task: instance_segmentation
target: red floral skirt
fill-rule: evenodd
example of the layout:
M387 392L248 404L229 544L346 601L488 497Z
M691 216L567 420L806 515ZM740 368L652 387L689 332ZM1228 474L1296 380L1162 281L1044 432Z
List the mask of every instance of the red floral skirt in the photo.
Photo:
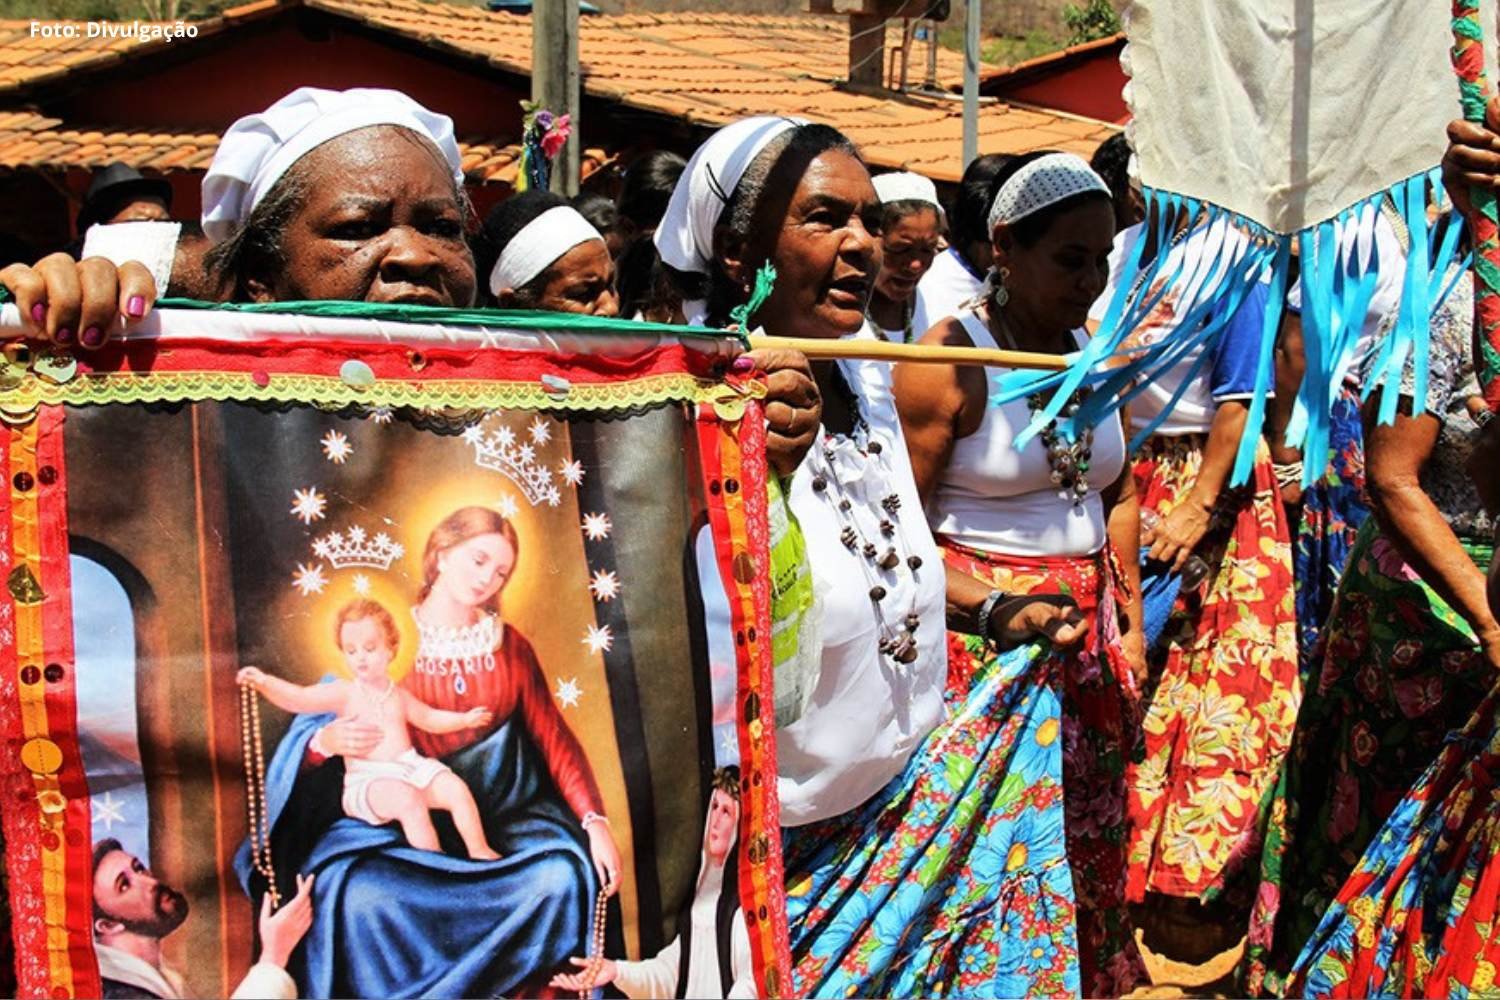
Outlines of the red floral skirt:
M1142 728L1142 740L1129 770L1131 834L1128 891L1131 902L1142 902L1148 892L1210 901L1241 876L1253 877L1267 819L1268 803L1288 750L1300 700L1296 624L1289 529L1263 443L1248 485L1221 494L1212 526L1196 551L1214 570L1199 591L1179 593L1162 634L1148 653L1154 685ZM1203 436L1153 437L1142 451L1134 469L1140 503L1163 517L1188 495L1201 467Z
M1146 980L1125 901L1125 858L1127 830L1125 763L1136 737L1138 710L1134 678L1120 651L1116 588L1118 574L1105 554L1079 558L1016 557L978 551L940 537L947 564L1007 594L1067 595L1075 601L1090 626L1080 650L1054 654L1062 667L1047 674L1062 681L1064 831L1077 902L1078 942L1083 995L1095 997L1120 996ZM994 656L976 637L956 634L950 636L949 688L967 689L970 677Z

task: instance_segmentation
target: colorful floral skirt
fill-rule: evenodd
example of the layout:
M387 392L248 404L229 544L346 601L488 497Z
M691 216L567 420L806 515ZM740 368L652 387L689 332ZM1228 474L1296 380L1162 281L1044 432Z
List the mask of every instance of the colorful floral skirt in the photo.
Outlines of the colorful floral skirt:
M903 772L867 803L837 818L783 830L788 914L794 970L794 995L820 997L970 997L1075 996L1080 994L1073 881L1064 847L1062 781L1063 740L1057 661L1030 645L991 660L972 677L965 696L948 698L949 718L924 740ZM964 655L962 642L950 638L950 655Z
M1500 955L1500 752L1500 691L1491 691L1462 731L1451 735L1436 760L1394 810L1338 893L1294 966L1288 994L1318 997L1467 997L1495 995Z
M1253 874L1266 824L1267 804L1289 746L1300 697L1289 533L1264 443L1247 486L1221 495L1212 526L1195 551L1215 570L1197 591L1179 593L1163 632L1148 652L1153 684L1140 743L1128 772L1131 832L1127 889L1131 902L1143 902L1148 892L1211 902ZM1140 502L1163 518L1185 497L1198 477L1204 437L1153 437L1142 450L1134 469ZM1161 568L1147 563L1144 574Z
M1084 995L1094 997L1119 996L1146 979L1125 904L1126 792L1124 768L1139 729L1139 697L1132 672L1120 654L1117 584L1120 577L1106 551L1087 558L1023 558L980 552L940 538L948 565L1008 594L1054 594L1071 596L1090 627L1078 651L1058 654L1062 687L1063 775L1066 844L1078 908L1077 933ZM950 685L961 690L992 654L971 637L962 636L950 657Z
M1300 654L1305 679L1317 638L1331 614L1334 597L1359 529L1370 514L1365 490L1364 451L1358 392L1345 385L1333 403L1330 426L1330 465L1321 477L1303 492L1302 516L1294 539L1293 558Z
M1418 577L1372 519L1360 531L1308 682L1294 746L1275 794L1272 828L1262 860L1262 879L1250 944L1250 988L1278 989L1282 973L1315 929L1381 825L1443 748L1446 735L1463 724L1495 679L1467 622ZM1488 548L1475 547L1470 556L1486 561Z

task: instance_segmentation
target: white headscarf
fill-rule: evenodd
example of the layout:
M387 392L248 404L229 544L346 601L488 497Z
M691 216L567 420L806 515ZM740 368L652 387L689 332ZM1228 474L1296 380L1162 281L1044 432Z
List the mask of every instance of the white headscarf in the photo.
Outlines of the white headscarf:
M390 125L405 127L431 140L451 169L454 182L462 187L463 175L452 119L430 111L404 94L389 89L361 88L337 91L302 86L260 113L240 118L225 133L202 183L202 225L211 242L220 243L232 234L294 163L319 145L344 134L369 126Z
M940 222L945 222L945 211L938 199L935 185L929 178L913 172L902 171L881 174L872 178L875 189L883 204L906 201L916 201L929 204L935 208Z
M1065 199L1084 192L1097 191L1109 196L1109 188L1083 159L1072 153L1051 153L1028 162L1007 179L996 194L987 220L991 232L999 224L1011 224Z
M553 263L576 246L593 240L604 241L603 237L591 223L571 206L561 205L549 209L527 223L503 248L489 276L489 289L496 297L505 289L520 289L527 285Z
M749 166L773 139L792 128L808 124L802 119L768 116L755 116L732 123L715 132L692 156L674 188L665 214L654 235L654 241L663 262L679 271L707 274L713 257L713 234L723 210Z

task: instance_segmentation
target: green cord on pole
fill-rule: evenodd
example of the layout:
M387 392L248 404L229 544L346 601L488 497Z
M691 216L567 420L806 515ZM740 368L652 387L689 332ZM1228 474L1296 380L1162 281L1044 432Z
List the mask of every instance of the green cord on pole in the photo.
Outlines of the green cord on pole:
M747 302L730 310L730 317L738 326L741 331L749 332L749 321L771 295L777 275L775 267L767 260L757 271L751 293Z

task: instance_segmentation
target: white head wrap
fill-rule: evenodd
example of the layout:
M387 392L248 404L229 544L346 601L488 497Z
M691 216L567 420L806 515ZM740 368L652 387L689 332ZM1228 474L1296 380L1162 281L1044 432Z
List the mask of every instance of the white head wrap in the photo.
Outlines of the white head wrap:
M938 200L935 185L929 178L912 172L892 172L878 175L873 178L874 187L882 202L887 204L904 201L917 201L929 204L936 209L940 222L945 220L944 210Z
M591 223L572 207L564 205L551 208L530 221L506 244L489 275L489 290L497 296L505 289L518 289L524 287L570 250L583 243L593 240L603 241L603 237Z
M228 238L295 162L322 143L357 129L378 125L402 126L430 139L450 166L455 184L463 185L461 161L451 118L428 110L399 91L359 87L342 92L302 86L260 113L238 119L225 133L202 183L203 229L215 244Z
M1012 224L1042 209L1083 192L1098 191L1108 196L1110 192L1106 184L1082 158L1070 153L1051 153L1028 162L1007 179L995 196L987 220L990 231L1000 224Z
M718 130L693 154L674 189L664 216L655 232L654 241L663 262L678 270L693 273L708 273L713 254L713 234L722 212L746 171L757 156L774 138L791 129L807 123L800 119L766 116L757 116L740 120Z

